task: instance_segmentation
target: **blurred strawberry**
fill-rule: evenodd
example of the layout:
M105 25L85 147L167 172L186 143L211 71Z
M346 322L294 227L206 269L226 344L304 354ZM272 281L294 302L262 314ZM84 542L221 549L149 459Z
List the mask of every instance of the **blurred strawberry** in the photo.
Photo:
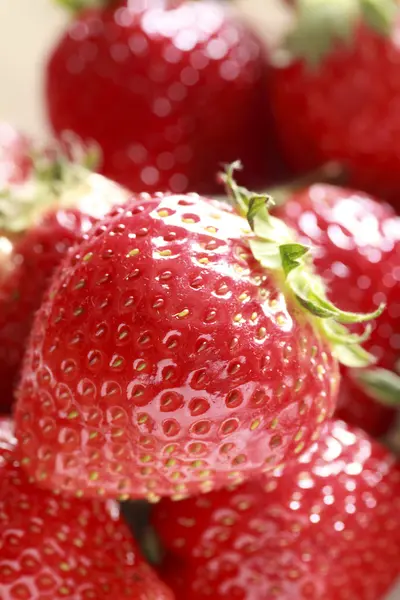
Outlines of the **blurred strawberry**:
M31 159L29 154L31 143L27 137L15 129L9 124L4 122L0 122L0 194L4 187L11 183L16 183L24 179L27 175L27 173L31 167Z
M276 213L299 234L300 242L314 246L314 262L319 274L325 279L331 300L350 310L370 311L382 302L387 303L387 309L374 324L371 336L365 345L377 358L379 367L393 372L400 355L400 217L396 216L392 208L365 194L351 190L327 185L313 185L300 190L284 194L281 199L285 201ZM338 416L376 435L381 435L387 430L394 418L394 410L375 402L368 397L365 388L348 370L342 380Z
M55 148L38 151L34 144L3 125L0 129L0 141L3 151L0 161L0 171L3 166L0 199L0 412L7 411L11 406L14 387L19 371L34 313L39 307L50 276L69 247L82 238L96 220L106 214L111 207L127 199L128 193L112 182L87 170L83 164L71 162ZM78 152L75 148L75 156L82 161L85 157ZM1 134L8 131L7 137Z
M338 160L349 168L350 177L349 184L353 187L366 190L389 199L398 207L400 195L400 80L398 76L400 19L396 0L298 0L297 5L297 20L285 47L276 54L275 67L271 72L269 101L272 105L285 155L290 165L300 171L307 171L332 159Z
M170 584L178 600L234 599L243 600L322 600L377 600L383 596L399 575L398 557L400 552L400 469L393 456L363 433L337 421L329 424L325 437L300 459L258 480L250 482L232 490L225 490L175 503L165 498L153 511L153 524L167 552L167 558L159 571Z
M216 176L222 162L230 162L240 157L246 168L245 179L252 187L264 184L270 177L268 163L276 158L265 101L265 73L267 65L263 44L233 8L224 3L211 0L154 0L146 4L139 0L121 1L57 0L62 4L75 8L99 6L75 14L66 31L52 52L47 69L47 105L52 128L58 135L65 130L72 130L84 139L94 139L101 145L104 155L103 173L136 192L166 190L176 192L197 191L201 193L213 193L218 191Z
M322 284L308 264L307 249L297 243L283 222L269 215L265 196L255 196L236 189L231 181L242 216L222 204L195 195L144 194L111 214L66 258L53 280L48 299L37 313L16 406L17 429L29 474L47 487L71 493L158 499L165 494L176 498L236 483L270 469L310 446L335 408L338 384L336 356L350 366L368 363L370 358L341 324L368 319L374 316L342 312L326 300Z
M143 560L126 526L120 517L118 505L111 501L104 503L98 501L80 500L70 501L35 487L30 483L17 462L14 450L16 441L13 435L11 422L0 418L0 587L2 600L63 600L67 598L77 600L105 600L111 598L115 600L172 600L172 594Z

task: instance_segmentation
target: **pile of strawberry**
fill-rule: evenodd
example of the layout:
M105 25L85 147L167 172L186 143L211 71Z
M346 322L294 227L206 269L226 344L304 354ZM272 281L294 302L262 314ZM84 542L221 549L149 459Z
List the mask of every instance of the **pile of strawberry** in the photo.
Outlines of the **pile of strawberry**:
M61 0L75 12L46 69L48 110L56 139L44 147L0 123L0 434L0 598L13 600L382 600L400 574L400 463L378 439L393 428L400 399L400 217L396 213L400 182L397 122L398 9L392 0L298 0L292 31L279 48L269 52L233 8L207 0L116 1ZM291 170L305 172L335 160L354 189L305 181L274 188L272 193L250 192L243 184L262 190ZM92 172L102 148L102 174ZM241 157L244 168L237 161L221 171L220 164ZM225 194L218 200L200 194ZM377 191L390 205L370 195Z

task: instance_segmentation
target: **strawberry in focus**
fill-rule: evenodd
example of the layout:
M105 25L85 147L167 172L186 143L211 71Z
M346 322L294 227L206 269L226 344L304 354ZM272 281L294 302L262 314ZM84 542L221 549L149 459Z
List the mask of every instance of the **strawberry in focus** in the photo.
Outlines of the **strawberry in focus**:
M49 58L46 90L49 119L56 136L67 130L73 131L83 139L95 139L101 147L104 155L103 173L135 192L169 190L176 192L196 191L200 193L217 193L219 188L215 175L222 164L240 157L246 168L245 176L246 184L257 188L269 181L268 162L276 159L275 146L265 104L264 82L267 63L262 43L233 7L213 0L161 0L149 3L126 1L98 2L99 7L77 12ZM82 8L86 5L93 7L93 2L61 0L61 4Z
M68 597L77 600L105 600L111 597L115 600L172 600L173 595L143 560L126 526L120 517L118 505L112 501L105 503L94 500L76 500L70 501L35 487L30 483L16 460L15 451L15 441L10 420L1 419L0 424L0 583L2 600L63 600Z
M382 302L386 303L388 308L374 324L372 333L365 346L378 358L378 368L394 371L400 356L399 333L400 327L400 219L390 206L362 193L338 187L317 184L288 194L283 198L284 202L276 214L298 233L301 242L314 247L314 263L318 272L326 282L330 299L347 310L370 311ZM351 372L347 371L342 379L340 391L338 416L345 420L364 429L375 436L384 434L393 421L395 413L393 409L373 401L365 388Z
M297 17L293 31L281 51L276 55L275 68L271 69L269 98L277 123L277 128L286 159L292 168L306 172L330 160L338 160L349 169L349 185L391 200L399 208L400 183L398 175L400 163L400 93L398 71L400 53L397 41L400 27L398 3L394 0L325 0L300 0L296 3Z
M269 215L266 196L255 196L236 187L229 174L227 180L245 218L227 206L195 195L142 194L125 206L114 210L64 261L52 283L47 300L36 317L16 406L17 430L28 473L45 486L69 493L118 497L146 497L153 502L166 495L178 498L235 483L270 469L310 446L335 408L338 384L337 356L352 366L368 363L370 358L340 323L371 319L374 315L343 313L327 301L320 281L302 258L308 250L294 242L283 222Z
M99 175L91 173L81 164L71 162L55 148L38 151L34 144L7 126L1 126L0 135L3 151L0 166L1 189L0 198L0 411L8 411L12 403L14 386L19 374L23 354L35 311L39 308L42 297L51 275L69 247L81 239L96 221L107 213L112 206L128 199L128 193Z
M385 449L362 432L352 428L339 421L329 423L325 436L298 460L263 477L231 490L224 490L174 503L165 498L153 510L153 525L167 553L166 561L161 565L160 572L170 584L178 600L197 600L235 598L242 600L291 600L295 599L314 600L376 600L383 597L400 573L398 559L400 548L400 469L394 457Z

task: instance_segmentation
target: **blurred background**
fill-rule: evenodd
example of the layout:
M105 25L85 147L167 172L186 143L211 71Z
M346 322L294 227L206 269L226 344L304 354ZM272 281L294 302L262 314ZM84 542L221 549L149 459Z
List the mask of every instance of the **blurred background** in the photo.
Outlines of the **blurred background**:
M41 104L42 88L42 64L55 39L67 20L66 12L52 4L51 0L0 0L0 119L9 120L20 128L33 134L42 133L46 127L43 108ZM288 16L276 0L240 0L236 3L262 34L272 39L277 36L287 21Z
M52 45L68 18L64 11L52 5L51 0L0 0L0 120L9 121L21 129L35 135L43 135L47 130L42 101L43 86L42 77L44 60ZM237 4L246 16L255 26L261 34L272 40L278 36L287 23L289 16L276 0L238 0ZM392 594L388 600L400 600L400 591Z

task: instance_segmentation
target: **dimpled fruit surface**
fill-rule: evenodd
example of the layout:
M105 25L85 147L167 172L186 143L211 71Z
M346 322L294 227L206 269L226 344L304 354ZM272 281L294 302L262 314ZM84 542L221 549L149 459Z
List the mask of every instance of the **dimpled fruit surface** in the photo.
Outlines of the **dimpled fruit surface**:
M399 574L400 530L399 506L400 472L395 457L361 431L336 421L328 424L326 433L317 444L297 461L237 488L173 503L165 498L153 511L153 523L168 553L167 561L160 569L176 594L177 600L196 600L236 598L242 600L375 600L382 599Z
M0 419L0 594L2 600L105 600L111 597L115 600L172 600L172 594L143 560L125 524L120 517L118 504L113 501L105 503L95 500L66 499L32 485L16 460L15 447L16 442L11 421Z
M17 429L28 472L43 485L71 493L144 498L155 501L164 494L176 498L239 482L261 471L271 469L294 454L300 454L319 434L324 421L334 412L339 374L328 344L308 317L279 281L280 275L262 268L251 253L244 236L249 234L247 221L222 204L191 195L141 195L125 207L112 212L64 262L35 323L19 391L16 412Z

